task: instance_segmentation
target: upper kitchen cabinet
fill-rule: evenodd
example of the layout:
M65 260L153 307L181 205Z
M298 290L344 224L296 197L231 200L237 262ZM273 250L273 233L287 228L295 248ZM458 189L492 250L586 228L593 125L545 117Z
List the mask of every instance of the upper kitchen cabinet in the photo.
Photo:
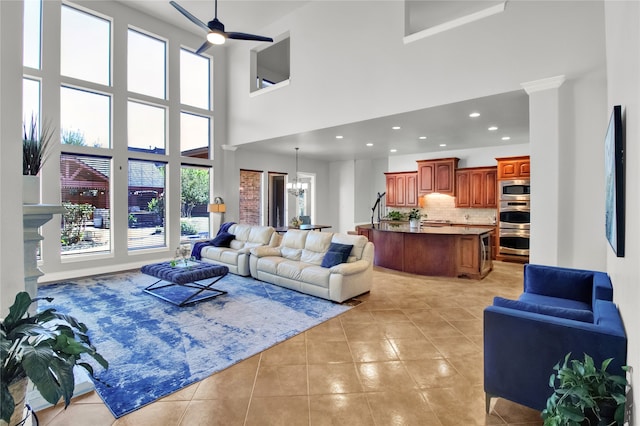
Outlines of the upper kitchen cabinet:
M456 169L456 207L475 208L497 208L497 167L478 167L474 168Z
M451 195L455 195L455 172L459 159L457 158L445 158L434 160L423 160L417 161L418 165L418 195L423 195L431 193L439 193Z
M393 207L414 207L418 206L417 181L418 173L414 171L410 172L403 172L385 173L386 181L386 206Z
M511 157L495 158L498 162L498 179L501 180L505 179L530 178L530 156L520 156L518 157Z

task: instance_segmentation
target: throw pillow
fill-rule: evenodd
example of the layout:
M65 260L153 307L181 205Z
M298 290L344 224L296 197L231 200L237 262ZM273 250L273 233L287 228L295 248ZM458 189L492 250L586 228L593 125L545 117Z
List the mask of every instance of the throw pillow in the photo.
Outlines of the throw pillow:
M235 239L235 235L227 232L220 232L211 242L211 244L216 247L229 247L230 245L231 241Z
M514 300L505 299L501 297L494 297L494 306L496 306L525 311L547 315L568 319L590 323L594 322L593 312L588 310L554 307L556 306L540 305Z
M342 244L336 243L331 243L328 250L323 259L321 266L327 268L329 268L341 263L345 263L347 261L352 249L353 249L353 245Z

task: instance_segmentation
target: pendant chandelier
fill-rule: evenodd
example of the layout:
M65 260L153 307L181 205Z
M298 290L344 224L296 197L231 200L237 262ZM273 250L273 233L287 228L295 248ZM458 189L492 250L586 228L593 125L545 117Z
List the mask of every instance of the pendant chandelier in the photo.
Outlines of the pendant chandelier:
M294 197L298 197L302 196L307 188L307 184L302 182L298 178L298 150L300 149L296 146L296 173L294 178L291 183L287 183L287 192Z

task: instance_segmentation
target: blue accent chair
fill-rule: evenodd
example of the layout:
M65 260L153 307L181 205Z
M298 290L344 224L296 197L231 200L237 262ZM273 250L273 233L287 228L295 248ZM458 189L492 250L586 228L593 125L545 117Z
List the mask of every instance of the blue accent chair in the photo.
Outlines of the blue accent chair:
M614 358L607 370L614 374L623 374L621 367L626 364L627 340L623 324L616 305L612 302L613 290L608 274L602 272L528 264L524 265L524 293L515 301L495 297L493 305L484 309L484 386L486 397L486 411L489 412L491 398L500 397L540 411L546 407L546 402L553 390L549 385L549 377L554 372L553 366L571 352L574 358L582 358L584 353L591 355L598 366L606 358Z

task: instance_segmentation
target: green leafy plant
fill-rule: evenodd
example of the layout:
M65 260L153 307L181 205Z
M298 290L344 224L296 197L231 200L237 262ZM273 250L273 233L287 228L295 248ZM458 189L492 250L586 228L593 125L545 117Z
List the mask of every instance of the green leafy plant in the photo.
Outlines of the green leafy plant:
M410 220L415 219L419 219L424 216L423 215L420 211L421 210L413 208L408 214L408 217Z
M194 235L198 233L198 232L195 226L186 221L182 221L180 222L181 228L181 234L182 236L187 235Z
M392 220L402 220L404 216L401 212L393 210L388 212L387 217Z
M567 353L562 364L558 363L554 366L555 373L550 376L549 385L555 390L547 402L547 406L542 412L542 416L545 426L618 425L623 425L626 397L627 377L610 374L606 371L613 358L604 360L599 369L595 366L593 358L584 353L584 360L570 359L571 353ZM628 371L630 367L624 366L623 371Z
M92 365L82 360L82 353L90 356L104 368L108 368L108 363L96 350L89 338L85 324L70 316L57 312L53 307L32 315L28 315L28 309L32 302L40 299L32 299L27 292L21 292L16 295L14 304L10 307L9 314L0 323L0 371L2 379L0 389L0 419L8 423L14 411L15 405L14 397L9 390L9 386L27 377L32 381L45 400L52 404L57 404L62 397L66 408L70 402L75 387L73 370L75 366L81 366L95 379ZM53 298L46 298L50 303Z
M76 204L67 202L63 202L62 204L65 210L63 214L63 223L61 235L61 241L63 245L68 245L75 244L81 241L86 230L86 224L93 213L95 209L95 207L89 204Z
M49 147L52 135L49 125L45 123L40 130L37 119L32 115L30 123L23 123L23 175L29 175L34 176L38 174L45 162L50 152Z

